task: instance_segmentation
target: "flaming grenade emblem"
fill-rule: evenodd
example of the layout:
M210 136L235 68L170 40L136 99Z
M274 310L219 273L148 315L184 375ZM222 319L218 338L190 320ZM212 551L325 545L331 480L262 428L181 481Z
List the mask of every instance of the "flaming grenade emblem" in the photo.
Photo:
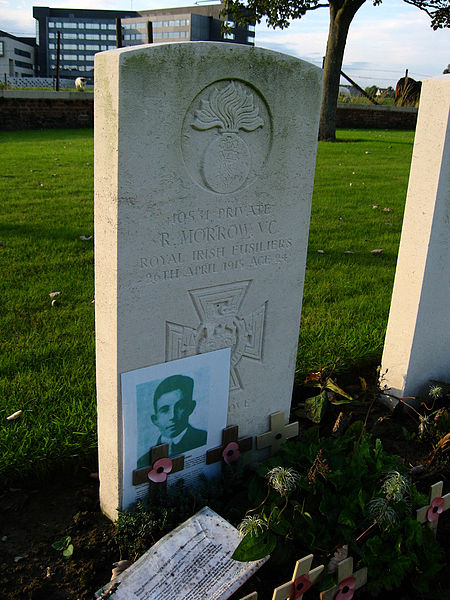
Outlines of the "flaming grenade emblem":
M247 93L241 85L232 81L220 90L214 87L209 96L209 100L201 100L201 107L194 112L195 117L190 126L198 130L206 130L218 127L218 133L207 146L204 153L201 172L204 183L209 188L218 193L232 193L244 185L250 173L252 162L251 152L247 144L239 133L240 130L251 132L264 126L264 121L259 114L259 109L254 103L254 97L252 93Z

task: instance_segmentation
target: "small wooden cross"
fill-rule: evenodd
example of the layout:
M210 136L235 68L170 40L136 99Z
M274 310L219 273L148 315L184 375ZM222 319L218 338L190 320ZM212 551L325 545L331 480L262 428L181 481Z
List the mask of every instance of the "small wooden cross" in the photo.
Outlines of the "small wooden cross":
M443 482L441 481L430 487L430 504L417 510L417 520L421 523L428 523L428 525L435 535L437 530L439 515L450 508L450 493L449 493L442 497L443 486ZM440 513L438 513L438 508L441 508Z
M270 446L270 455L273 456L279 449L282 443L283 443L288 439L298 435L298 422L285 425L284 411L280 411L270 415L270 431L257 436L256 441L257 449L262 449Z
M338 584L331 588L325 591L320 593L320 600L334 600L339 598L341 592L343 596L348 592L348 588L352 588L356 590L363 586L367 581L367 567L364 567L353 574L353 557L349 557L338 564Z
M132 474L132 484L135 486L145 483L151 483L151 488L156 485L161 485L153 482L148 479L148 474L153 468L153 464L159 459L168 457L169 444L162 444L152 447L150 454L151 465L146 467L134 470ZM174 473L184 469L184 456L179 456L171 458L172 464L172 469L169 473Z
M322 565L310 570L313 558L313 554L311 554L297 561L295 567L291 581L288 582L278 587L274 590L272 600L294 600L301 599L303 595L319 577L325 567Z
M246 597L241 598L241 600L257 600L258 596L257 592L252 592L252 593L245 596Z
M223 452L228 445L233 442L238 444L240 453L251 450L253 443L252 437L243 438L238 441L238 426L229 426L222 430L222 446L208 450L206 454L206 464L211 464L223 460Z

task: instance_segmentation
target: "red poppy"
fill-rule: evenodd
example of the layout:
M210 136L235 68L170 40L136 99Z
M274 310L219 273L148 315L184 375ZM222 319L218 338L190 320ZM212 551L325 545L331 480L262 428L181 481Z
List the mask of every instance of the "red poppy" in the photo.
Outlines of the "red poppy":
M356 582L356 577L350 576L343 579L339 584L339 590L334 600L351 600L354 594Z
M439 516L443 511L445 506L445 502L444 498L440 497L435 497L432 501L430 506L427 512L427 519L430 523L438 520Z
M165 482L167 478L167 474L171 472L172 468L172 461L168 458L162 458L155 461L153 465L152 469L148 474L148 479L153 482L158 483Z
M302 595L308 591L312 585L312 583L307 573L296 578L293 584L293 592L290 597L292 600L296 600L302 597Z
M240 455L239 447L238 443L234 442L230 442L224 449L222 453L223 458L226 464L229 464L233 462L237 461Z

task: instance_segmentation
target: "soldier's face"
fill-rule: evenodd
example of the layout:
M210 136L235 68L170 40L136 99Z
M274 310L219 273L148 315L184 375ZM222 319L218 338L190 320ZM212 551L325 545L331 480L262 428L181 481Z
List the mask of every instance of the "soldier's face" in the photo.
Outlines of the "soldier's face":
M193 409L193 402L185 400L181 390L175 390L160 396L156 402L156 412L152 417L153 423L157 426L164 437L171 438L175 438L187 427L189 417Z

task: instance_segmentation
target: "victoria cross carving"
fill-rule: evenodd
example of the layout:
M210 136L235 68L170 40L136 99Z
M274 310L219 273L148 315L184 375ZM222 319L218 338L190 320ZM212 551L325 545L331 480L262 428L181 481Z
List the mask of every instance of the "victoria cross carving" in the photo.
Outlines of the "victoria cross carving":
M166 360L168 361L224 348L231 347L230 390L240 389L242 386L238 370L238 365L242 358L249 358L260 361L262 357L262 352L264 332L264 322L266 303L262 304L259 308L242 316L241 307L251 281L243 281L220 285L189 291L190 296L199 318L200 323L195 327L172 322L166 322Z

